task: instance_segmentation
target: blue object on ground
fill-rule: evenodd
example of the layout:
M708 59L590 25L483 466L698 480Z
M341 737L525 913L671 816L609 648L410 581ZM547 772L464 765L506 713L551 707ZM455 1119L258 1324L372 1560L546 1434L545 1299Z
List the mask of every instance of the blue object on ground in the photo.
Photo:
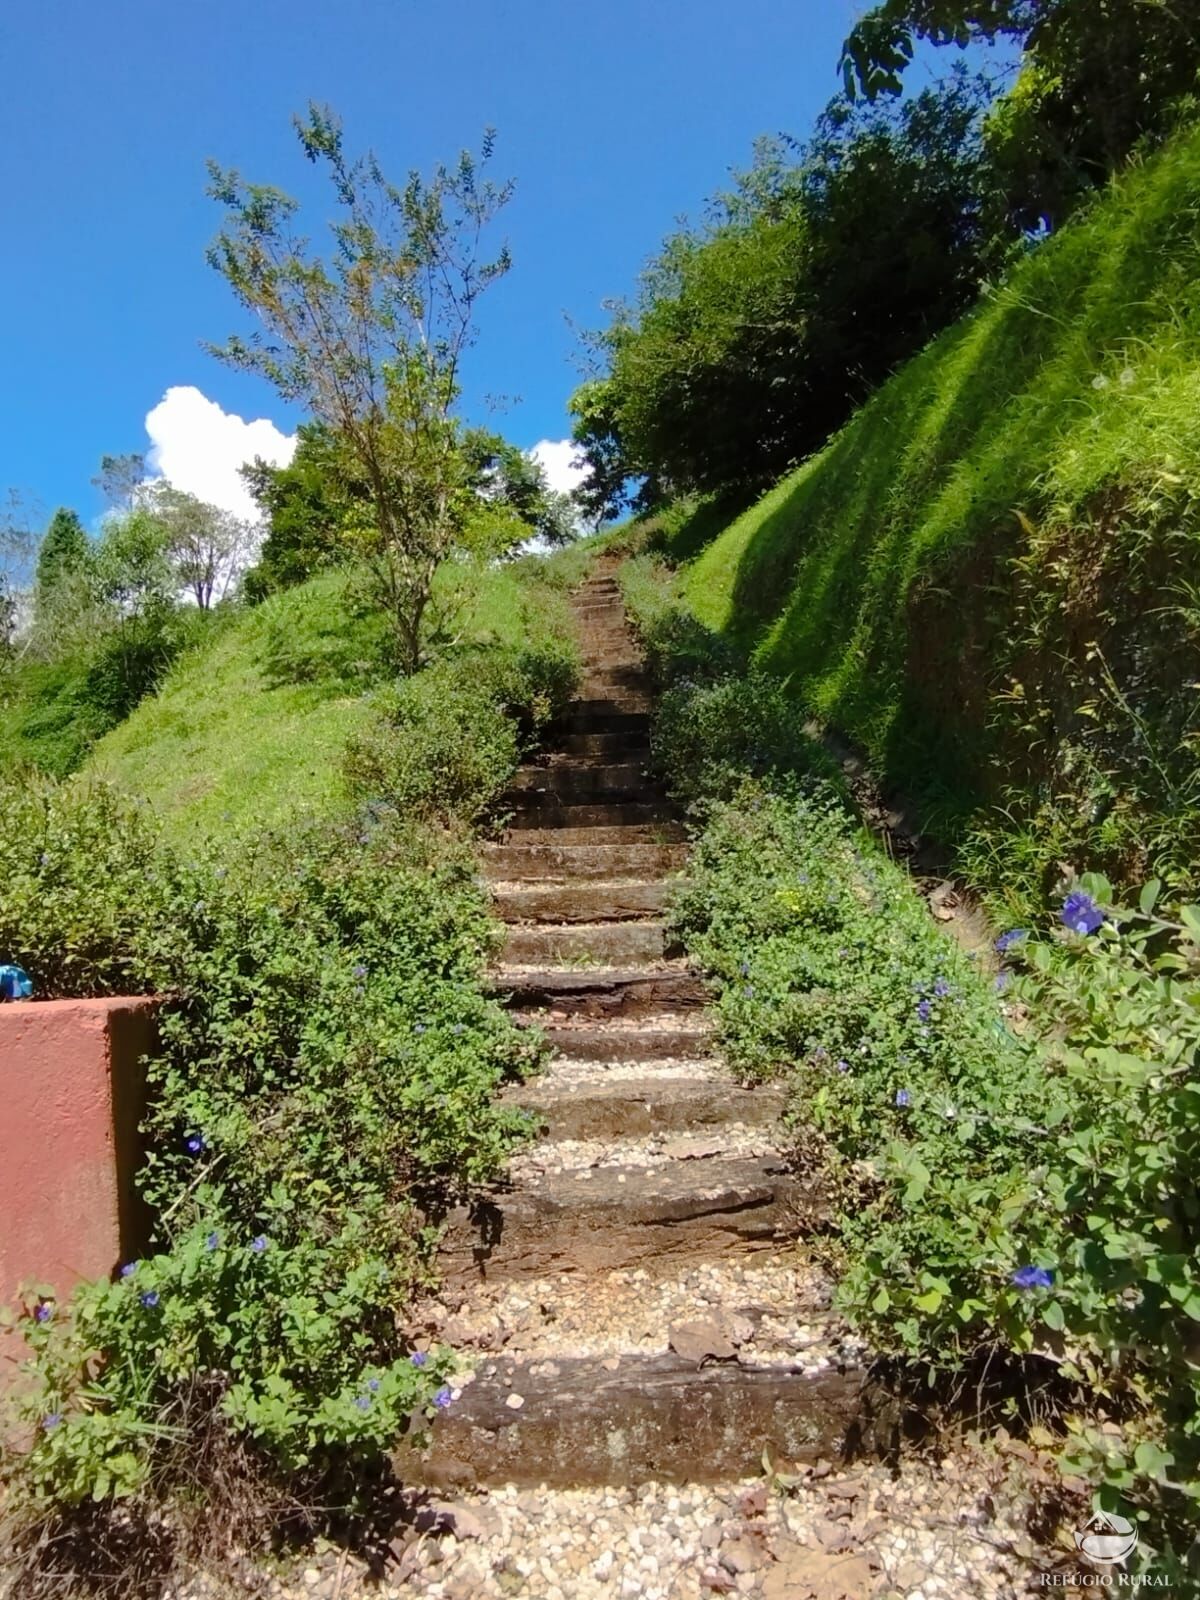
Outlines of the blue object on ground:
M0 965L0 999L15 1000L30 998L33 992L32 979L17 965Z

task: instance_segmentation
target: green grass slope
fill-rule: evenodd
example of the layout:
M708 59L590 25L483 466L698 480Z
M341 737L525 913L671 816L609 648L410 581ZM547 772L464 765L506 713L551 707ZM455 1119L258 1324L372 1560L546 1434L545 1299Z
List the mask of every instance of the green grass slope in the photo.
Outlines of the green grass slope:
M385 620L355 600L354 579L340 573L321 576L231 618L220 631L176 662L162 687L98 743L84 769L150 801L177 842L214 835L242 834L336 802L343 794L343 756L347 742L374 717L371 690L388 679ZM561 598L538 579L537 566L484 568L449 566L440 574L436 592L436 623L443 646L516 644L529 630L530 607L543 619Z
M943 832L961 834L986 803L1008 808L1007 867L1031 887L1056 858L1084 856L1128 878L1156 868L1187 879L1200 852L1195 681L1200 677L1200 131L1187 131L1157 158L1130 172L1082 218L1032 254L968 316L894 376L827 447L711 540L686 569L683 592L699 619L753 653L816 712L863 743L885 778L919 793ZM672 529L672 546L688 545L688 526Z
M341 750L369 715L364 693L380 670L381 633L376 622L354 615L346 606L346 580L339 575L323 577L273 598L231 621L215 636L177 661L162 687L97 744L85 769L151 801L171 834L182 841L221 831L241 832L329 802L341 787Z

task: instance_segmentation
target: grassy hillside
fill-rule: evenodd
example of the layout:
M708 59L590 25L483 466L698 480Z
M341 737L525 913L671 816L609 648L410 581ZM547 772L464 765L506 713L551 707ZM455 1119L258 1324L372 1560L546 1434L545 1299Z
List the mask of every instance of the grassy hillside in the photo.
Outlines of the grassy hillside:
M1200 669L1200 133L1195 130L1128 175L1079 220L1034 253L972 313L896 374L826 448L708 542L685 571L684 594L699 620L751 652L813 710L863 743L884 777L917 792L944 833L961 836L988 803L1009 808L1002 873L1033 891L1058 860L1086 857L1128 879L1156 869L1186 880L1200 857L1200 808L1195 685ZM667 541L682 559L695 549L694 524L673 519Z
M323 806L339 796L343 782L343 755L348 739L366 727L373 714L372 689L388 680L383 620L355 603L352 579L332 573L274 597L231 621L218 635L179 659L161 689L97 744L85 769L151 801L171 834L182 842L219 831L239 833ZM513 569L447 568L437 591L443 628L456 643L513 643L523 635L529 606L553 604L553 597L521 580Z

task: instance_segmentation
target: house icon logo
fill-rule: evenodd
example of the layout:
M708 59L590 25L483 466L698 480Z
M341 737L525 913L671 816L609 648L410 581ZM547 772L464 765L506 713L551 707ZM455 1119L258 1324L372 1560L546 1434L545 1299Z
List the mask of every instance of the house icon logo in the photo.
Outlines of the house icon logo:
M1097 1512L1089 1522L1074 1535L1077 1548L1091 1563L1106 1565L1125 1561L1135 1550L1138 1542L1138 1531L1132 1522L1117 1513Z

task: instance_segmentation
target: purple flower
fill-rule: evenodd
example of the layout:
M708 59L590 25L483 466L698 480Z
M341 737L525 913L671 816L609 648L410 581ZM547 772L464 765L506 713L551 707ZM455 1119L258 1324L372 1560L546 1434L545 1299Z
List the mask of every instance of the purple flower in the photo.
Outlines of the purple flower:
M261 1234L252 1239L250 1248L256 1253L261 1253L267 1249L268 1245L268 1240L266 1234Z
M1028 936L1026 929L1016 928L1005 932L998 937L994 947L997 952L1002 955L1021 942Z
M1010 978L1010 974L1006 971L1002 971L996 976L994 985L997 993L1004 993L1009 986Z
M910 1092L906 1089L899 1089L895 1095L895 1105L900 1108L909 1107L911 1099Z
M120 1270L120 1275L124 1280L130 1277L137 1271L138 1261L132 1261L123 1265Z
M142 1293L140 1297L141 1304L145 1307L149 1308L153 1308L157 1306L159 1302L159 1295L157 1291L153 1290L149 1290Z
M200 1154L205 1148L205 1141L202 1135L198 1134L193 1134L188 1137L185 1142L185 1146L188 1152L192 1154Z
M946 998L951 992L951 986L947 980L943 977L939 977L934 984L933 992L936 998Z
M366 966L362 964L358 964L353 969L352 975L359 980L364 979L367 975L367 970Z
M355 1401L355 1405L360 1411L365 1412L370 1409L371 1401L369 1395L359 1395Z
M850 1063L844 1059L839 1059L836 1064L836 1068L839 1073L848 1073L850 1070Z
M740 965L740 972L742 977L745 978L749 976L750 970L750 962L743 960Z
M932 1003L927 999L922 999L918 1004L916 1009L918 1018L923 1022L929 1022L932 1012Z
M1052 1272L1046 1269L1026 1264L1012 1273L1011 1282L1021 1290L1048 1289L1053 1286L1054 1276Z
M54 1314L54 1309L53 1304L46 1302L42 1302L37 1307L34 1314L36 1321L43 1324L51 1320Z
M451 1389L447 1386L443 1385L435 1394L433 1398L434 1405L440 1409L445 1409L451 1405L453 1396Z
M59 1426L62 1420L61 1414L57 1412L52 1412L43 1417L41 1425L44 1431L52 1431Z
M215 1231L208 1233L205 1243L207 1251L214 1251L219 1247L220 1241L220 1235Z
M756 991L752 985L745 985L744 990L745 997L748 999L753 999Z
M411 1363L414 1367L423 1368L428 1362L428 1352L419 1350L412 1353L410 1359Z
M1083 891L1075 891L1066 897L1062 909L1062 921L1067 928L1077 934L1085 936L1095 933L1105 921L1105 914L1092 897Z
M378 1378L373 1378L368 1381L367 1389L373 1393L379 1392L380 1387L380 1382Z

